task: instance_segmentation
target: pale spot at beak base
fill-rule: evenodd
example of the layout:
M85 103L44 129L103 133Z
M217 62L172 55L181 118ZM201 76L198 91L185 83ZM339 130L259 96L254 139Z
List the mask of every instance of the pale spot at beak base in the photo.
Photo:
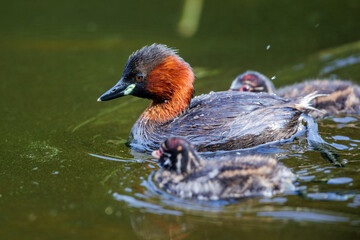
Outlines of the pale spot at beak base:
M160 155L161 157L160 152L159 150L156 150L152 152L152 156L157 159L160 159Z

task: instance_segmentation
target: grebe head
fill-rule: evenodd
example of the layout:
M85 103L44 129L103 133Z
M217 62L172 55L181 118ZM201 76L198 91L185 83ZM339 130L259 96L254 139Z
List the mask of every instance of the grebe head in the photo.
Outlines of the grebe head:
M262 74L258 72L252 71L248 71L244 73L243 73L236 77L234 81L233 81L229 90L230 91L238 91L257 92L264 92L273 93L275 88L274 88L273 84L267 77Z
M167 139L160 147L159 150L153 151L152 155L159 160L161 167L170 171L173 171L179 174L189 173L201 165L201 159L198 155L193 145L185 139L177 137Z
M182 58L177 55L176 51L164 45L158 44L153 44L150 46L146 46L135 52L130 56L127 62L120 81L113 87L102 95L97 101L105 101L127 95L131 95L143 98L151 99L155 102L163 102L172 99L173 95L179 94L183 98L187 98L181 95L187 95L191 96L185 101L190 101L193 91L193 82L195 77L191 68Z

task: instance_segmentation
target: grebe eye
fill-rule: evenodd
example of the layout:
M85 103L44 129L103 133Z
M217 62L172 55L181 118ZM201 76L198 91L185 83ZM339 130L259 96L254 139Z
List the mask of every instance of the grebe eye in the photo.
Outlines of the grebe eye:
M138 81L139 82L143 80L143 76L136 75L138 76L135 77L136 81Z

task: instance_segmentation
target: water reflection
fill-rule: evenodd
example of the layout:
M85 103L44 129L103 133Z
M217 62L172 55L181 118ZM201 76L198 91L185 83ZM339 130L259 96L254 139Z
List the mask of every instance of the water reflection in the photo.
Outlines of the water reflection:
M310 193L306 195L309 198L315 200L320 200L337 201L346 201L355 196L353 195L355 194L346 194L342 195L334 193L324 193L318 192L320 193Z
M339 177L337 178L333 178L327 181L327 184L344 184L349 183L353 181L352 178L344 177Z
M186 238L189 234L193 226L184 222L179 218L172 218L165 216L161 216L148 213L135 212L135 213L130 215L131 225L136 235L142 239L182 239Z
M343 217L324 214L317 213L313 212L293 211L276 211L274 212L258 212L257 215L260 216L267 216L272 217L276 219L287 219L297 221L304 221L323 222L348 222L350 218L346 217Z
M358 68L360 61L360 40L352 43L341 46L334 48L324 50L319 53L315 54L311 56L305 61L297 64L290 67L286 67L281 71L279 72L276 85L289 85L285 83L296 81L302 81L305 79L324 78L331 79L338 79L351 80L355 82L359 80L357 76L347 75L345 70L349 70L353 68Z
M194 35L196 32L198 28L200 20L204 0L185 0L184 3L182 15L178 25L178 32L182 35L186 37L190 37Z
M262 231L252 232L250 239L259 239L260 233L272 231L275 229L282 228L283 224L289 221L300 222L305 226L309 226L313 227L320 223L337 223L339 228L343 224L349 224L358 226L360 219L350 215L338 215L331 212L319 211L313 211L310 209L293 209L285 208L282 210L268 208L264 208L252 213L248 212L239 212L235 210L232 216L211 215L205 218L200 218L196 216L189 216L185 219L178 216L164 215L135 211L130 214L130 219L133 230L136 235L142 239L181 239L198 236L206 236L206 232L212 233L210 239L213 239L213 234L222 228L223 238L226 234L226 231L235 227L239 231L244 231L250 233L249 231L256 228ZM206 224L208 227L205 231L203 227ZM334 226L329 224L329 227Z
M326 64L326 66L324 66L320 72L320 75L324 75L335 71L337 70L351 65L358 64L360 63L360 54L356 54L358 55L352 55L348 57L341 59L336 59Z
M127 203L131 207L139 208L143 208L146 209L146 212L160 214L176 215L181 216L182 214L182 212L173 210L169 210L165 209L159 205L149 203L145 201L141 201L129 196L123 195L117 193L113 193L112 197L113 196L115 200L119 201L123 201Z

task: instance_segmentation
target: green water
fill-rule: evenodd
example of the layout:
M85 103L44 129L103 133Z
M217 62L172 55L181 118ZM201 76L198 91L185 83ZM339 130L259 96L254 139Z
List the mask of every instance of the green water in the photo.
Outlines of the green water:
M297 184L301 194L277 196L271 199L261 198L246 199L229 205L180 200L162 193L154 186L150 174L159 167L151 156L132 152L125 144L132 124L150 102L130 96L100 104L95 100L119 79L129 54L142 46L156 42L179 48L181 56L193 66L197 76L196 94L227 89L235 76L248 69L257 70L271 77L275 75L274 85L281 86L308 78L325 77L349 79L360 84L360 4L359 0L331 1L269 1L263 0L241 1L190 1L191 7L184 7L184 1L41 1L1 1L0 6L0 107L2 114L0 120L0 239L257 239L359 239L360 232L360 118L356 116L338 116L319 121L319 130L324 139L337 148L347 167L337 168L324 161L317 152L309 150L302 140L282 146L275 155L299 176ZM329 184L337 180L341 184Z

